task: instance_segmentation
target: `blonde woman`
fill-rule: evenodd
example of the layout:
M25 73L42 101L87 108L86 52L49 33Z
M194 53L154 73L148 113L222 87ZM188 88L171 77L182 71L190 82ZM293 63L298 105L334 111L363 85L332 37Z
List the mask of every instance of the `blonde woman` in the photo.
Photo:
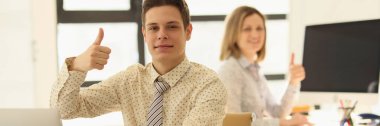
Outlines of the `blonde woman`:
M259 63L265 58L266 31L264 15L254 8L246 6L242 6L235 9L232 14L226 18L226 28L223 40L220 58L223 62L223 63L218 72L221 80L226 86L229 94L228 95L227 112L251 112L255 113L257 118L254 120L253 125L277 126L300 125L307 124L307 119L300 115L298 115L287 121L285 117L290 114L294 102L298 97L300 90L300 83L305 77L305 71L302 65L298 65L293 63L290 64L290 81L285 94L282 99L281 103L277 103L270 92L265 77L260 71ZM268 120L267 117L274 117Z

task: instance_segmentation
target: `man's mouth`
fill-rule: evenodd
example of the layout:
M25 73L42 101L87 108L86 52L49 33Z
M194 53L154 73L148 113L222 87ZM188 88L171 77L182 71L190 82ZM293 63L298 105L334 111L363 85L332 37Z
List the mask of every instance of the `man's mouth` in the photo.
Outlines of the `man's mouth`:
M167 44L164 44L160 45L154 46L154 48L171 48L175 46Z

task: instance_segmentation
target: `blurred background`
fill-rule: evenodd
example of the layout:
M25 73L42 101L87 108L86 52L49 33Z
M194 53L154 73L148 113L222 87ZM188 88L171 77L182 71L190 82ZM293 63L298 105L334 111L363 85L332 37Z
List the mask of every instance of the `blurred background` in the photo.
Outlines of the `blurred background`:
M152 60L141 36L141 0L0 0L0 108L48 108L51 88L63 63L65 58L78 55L86 49L95 39L99 26L104 29L105 35L102 45L108 46L113 50L108 64L103 71L93 70L88 74L84 87L105 79L135 63L147 64ZM380 0L241 0L188 0L193 27L192 39L187 42L186 54L190 60L203 64L217 71L220 64L219 57L222 36L224 32L224 18L235 8L242 5L248 5L256 8L266 15L267 21L267 56L262 65L263 71L267 78L272 91L276 98L280 99L287 85L287 76L289 60L291 52L295 53L297 63L302 63L305 27L309 25L376 19L380 19ZM378 94L356 93L351 92L347 93L339 92L303 92L299 104L311 104L334 103L343 98L368 99L361 102L368 105L370 109L376 104L379 98ZM122 118L120 113L113 113L98 118L103 119L80 119L64 121L64 125L122 125Z

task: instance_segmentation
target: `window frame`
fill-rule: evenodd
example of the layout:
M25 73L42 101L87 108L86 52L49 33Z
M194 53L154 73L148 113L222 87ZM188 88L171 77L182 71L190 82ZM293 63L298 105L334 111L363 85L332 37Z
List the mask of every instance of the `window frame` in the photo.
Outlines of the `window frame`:
M72 10L68 11L64 10L63 5L64 0L57 0L57 24L62 23L101 23L124 22L132 22L138 24L137 35L139 62L141 64L145 64L145 54L144 41L142 33L142 28L141 30L142 24L141 18L142 2L144 0L130 0L130 10L107 11L101 10L103 11L81 11L77 10L73 11ZM191 22L219 21L224 21L226 16L227 15L195 15L191 16ZM265 14L267 20L286 20L288 14ZM264 76L269 80L285 80L285 74L268 74ZM99 82L101 81L85 81L80 87L87 87ZM59 49L59 47L56 48Z

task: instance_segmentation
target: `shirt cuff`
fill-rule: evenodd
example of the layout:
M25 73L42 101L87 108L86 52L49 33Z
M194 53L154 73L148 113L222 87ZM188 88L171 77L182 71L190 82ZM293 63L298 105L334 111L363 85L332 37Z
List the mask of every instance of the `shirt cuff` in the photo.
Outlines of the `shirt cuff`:
M74 71L76 70L69 71L69 66L72 65L73 61L75 58L76 57L68 57L70 58L66 58L65 61L64 65L63 66L62 71L65 73L69 73L69 75L74 76L83 76L85 77L87 73L88 72Z
M70 71L68 70L69 64L70 66L73 61L75 57L71 57L66 59L64 64L63 65L61 70L61 74L60 76L61 78L62 76L65 81L65 83L68 79L75 78L79 79L80 81L84 81L84 80L86 77L87 72L75 71L74 70Z
M291 91L295 93L299 92L301 88L301 84L297 84L295 85L289 84L288 87L288 89L286 90Z

